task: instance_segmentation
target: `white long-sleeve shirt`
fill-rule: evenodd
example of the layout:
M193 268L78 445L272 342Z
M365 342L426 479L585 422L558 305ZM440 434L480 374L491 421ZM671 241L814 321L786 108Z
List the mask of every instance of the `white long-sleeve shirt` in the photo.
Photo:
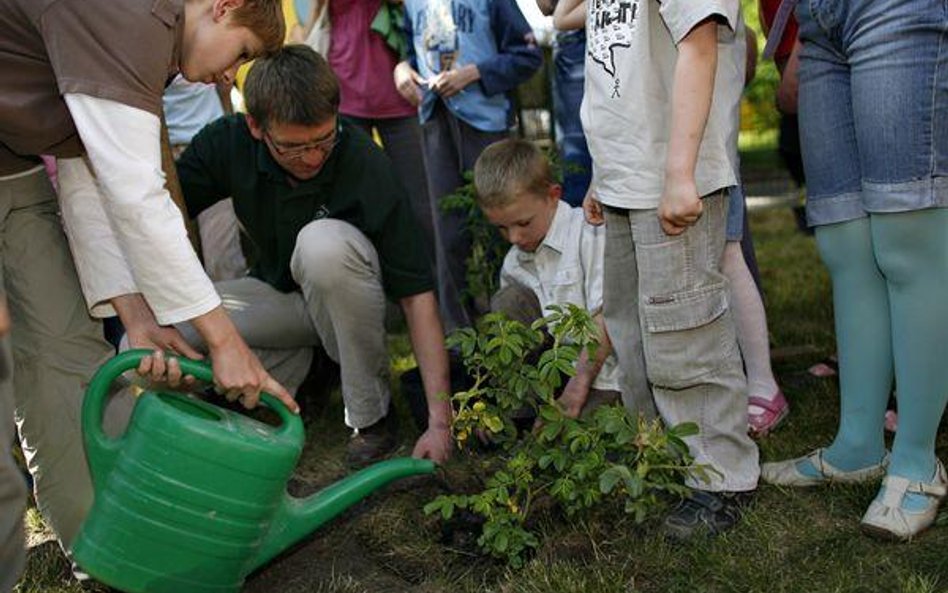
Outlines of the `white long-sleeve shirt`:
M177 323L205 314L220 305L220 299L189 242L182 215L164 186L165 178L161 165L159 118L149 112L117 102L81 94L66 94L64 98L86 150L88 157L58 160L62 215L85 298L92 315L102 317L115 314L109 303L110 298L141 291L161 325Z

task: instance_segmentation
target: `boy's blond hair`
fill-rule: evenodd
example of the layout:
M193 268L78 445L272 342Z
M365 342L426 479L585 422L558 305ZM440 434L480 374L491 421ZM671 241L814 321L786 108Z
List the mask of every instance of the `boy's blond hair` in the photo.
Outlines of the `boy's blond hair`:
M515 200L517 196L523 193L545 194L551 184L555 183L548 160L534 144L523 139L509 138L492 144L483 151L475 163L474 176L477 203L482 208L494 208L506 206Z
M265 54L273 53L282 47L285 35L285 26L282 9L281 0L245 0L242 5L234 9L232 16L232 21L234 25L247 28L260 39L263 45Z

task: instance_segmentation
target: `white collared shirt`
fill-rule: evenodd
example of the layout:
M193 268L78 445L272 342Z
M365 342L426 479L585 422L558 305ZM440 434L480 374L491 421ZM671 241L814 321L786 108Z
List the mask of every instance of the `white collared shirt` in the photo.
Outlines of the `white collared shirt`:
M586 223L582 209L569 206L566 202L560 201L547 235L535 252L529 253L513 245L508 252L502 266L500 280L501 288L513 283L527 287L535 293L545 314L547 305L571 303L584 308L594 315L602 311L604 251L606 234L604 226L596 227ZM619 372L614 352L609 355L593 384L594 389L620 391Z

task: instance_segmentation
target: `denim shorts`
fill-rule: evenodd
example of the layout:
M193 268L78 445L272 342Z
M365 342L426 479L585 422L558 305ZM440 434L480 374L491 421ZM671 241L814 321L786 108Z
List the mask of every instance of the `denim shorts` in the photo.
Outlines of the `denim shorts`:
M726 240L730 242L741 241L743 237L745 220L745 197L742 185L739 182L738 185L728 188L728 203L726 223Z
M810 225L834 224L863 217L870 213L903 212L935 207L948 207L948 13L946 0L800 0L796 10L803 47L801 55L799 104L802 151L807 180L807 217Z

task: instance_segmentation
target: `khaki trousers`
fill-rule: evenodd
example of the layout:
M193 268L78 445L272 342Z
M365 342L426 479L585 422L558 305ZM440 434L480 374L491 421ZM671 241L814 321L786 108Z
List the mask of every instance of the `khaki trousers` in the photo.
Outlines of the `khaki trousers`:
M678 236L668 236L662 231L656 210L604 209L607 231L604 276L604 320L626 380L648 378L658 413L668 427L689 421L697 424L700 433L685 440L696 463L707 467L708 481L695 474L685 480L691 488L712 491L747 491L756 488L759 470L757 445L747 436L747 400L746 383L729 306L727 281L719 269L724 246L727 197L723 192L703 198L703 214L697 223Z
M18 470L10 453L14 432L14 404L11 391L3 388L0 392L0 593L7 593L11 591L22 569L24 558L24 544L22 526L25 496L24 481ZM12 367L12 358L9 347L9 340L5 339L0 343L0 366L0 380L6 380Z
M215 282L234 279L246 276L248 267L246 259L241 248L239 223L235 213L232 199L228 198L215 204L198 215L197 220L204 266L209 277Z
M95 370L112 355L112 349L103 337L102 325L88 315L59 215L57 199L45 172L40 169L31 174L0 181L0 261L2 265L2 284L6 291L12 321L11 340L13 359L12 377L0 383L0 401L15 400L15 417L22 448L34 481L37 506L65 550L69 547L91 505L93 492L81 436L80 413L84 389ZM115 434L123 430L135 400L124 394L112 399L106 409L104 426L107 433ZM0 430L0 439L7 433ZM6 451L6 441L0 445Z
M330 357L340 365L346 424L353 428L369 427L387 414L391 397L388 379L389 361L385 340L385 299L378 255L370 240L352 225L332 218L312 221L299 232L291 261L291 273L301 290L283 293L257 278L248 277L215 283L224 305L242 337L257 354L268 371L293 394L306 376L312 358L312 348L322 345ZM196 347L204 347L200 337L190 324L181 324L179 328L186 339Z

